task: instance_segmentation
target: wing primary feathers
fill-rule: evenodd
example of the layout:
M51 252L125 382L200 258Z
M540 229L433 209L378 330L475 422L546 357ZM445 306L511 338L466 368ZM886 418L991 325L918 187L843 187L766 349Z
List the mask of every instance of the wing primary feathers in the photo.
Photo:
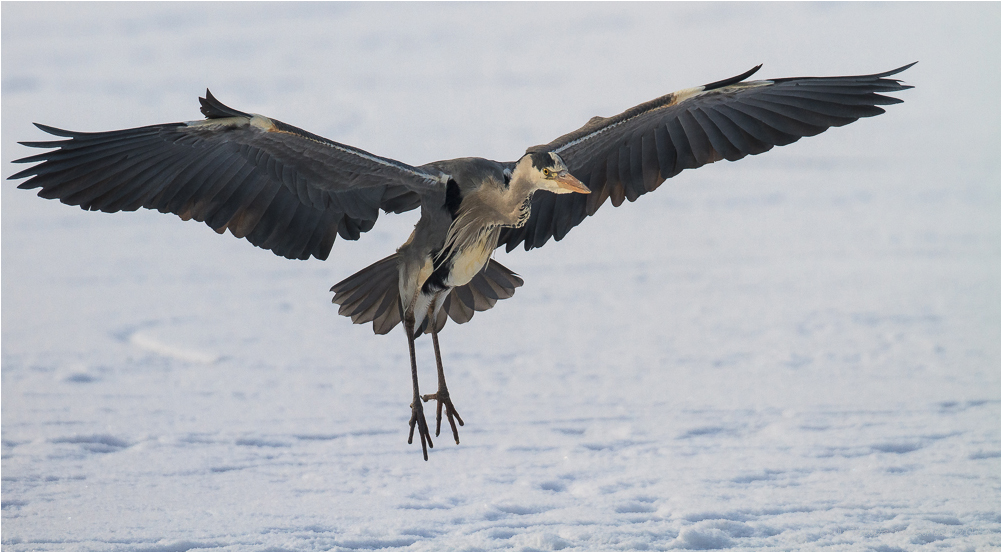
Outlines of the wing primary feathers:
M631 155L631 146L629 142L621 145L618 150L617 161L618 173L614 185L617 189L616 199L621 203L632 196L636 199L635 191L632 190Z
M680 171L675 171L676 163L675 147L669 132L667 124L660 124L655 127L654 132L656 147L660 169L660 178L665 179L672 177Z
M207 207L207 214L204 222L211 228L221 233L226 229L229 222L245 204L239 195L242 190L259 186L258 181L262 181L266 178L259 173L254 172L253 168L246 166L240 166L235 174L217 191L213 194Z
M282 238L295 239L295 235L287 232L290 223L297 211L298 206L303 205L293 197L286 195L281 195L269 199L262 215L252 232L247 237L254 245L271 250L278 255L286 257L287 249L280 246Z
M800 137L785 133L762 121L736 108L736 106L723 104L715 107L718 111L722 113L743 130L760 141L775 145L786 145L795 141Z
M837 119L846 119L847 123L862 116L866 116L874 107L871 103L859 104L854 105L852 101L845 103L828 98L812 98L797 94L763 94L759 101L777 104L781 104L800 109L818 116Z
M625 194L628 201L633 202L646 192L643 179L642 152L642 136L633 136L627 148L629 157L627 166L629 171L628 178L624 180Z
M607 155L606 164L607 169L606 174L607 188L609 191L609 198L614 207L620 207L625 198L622 182L620 180L620 166L622 147L612 151Z
M919 61L908 64L895 69L879 73L867 75L851 76L815 77L794 77L774 79L769 79L776 83L810 79L818 81L827 81L842 80L864 82L877 80L900 73L914 66ZM895 90L900 90L912 88L913 86L897 84L901 81L893 80L896 85Z
M270 249L283 256L290 259L308 259L309 253L305 255L303 253L310 238L311 224L315 222L317 210L297 202L292 205L293 213L287 225L281 229L275 228L264 244L270 244Z
M773 106L768 107L751 101L743 101L733 104L734 108L776 129L799 139L800 137L816 135L824 131L826 127L807 123L788 115L791 111Z
M86 209L98 209L104 212L115 212L128 209L124 209L130 198L147 192L144 188L146 182L159 172L155 169L170 158L169 152L151 152L146 155L138 155L119 165L118 170L115 174L109 175L105 182L95 185L97 195ZM138 209L138 205L130 210Z
M179 214L182 218L186 216L192 216L199 221L208 221L211 215L231 196L233 191L242 184L249 174L246 166L231 158L228 162L224 161L212 177L206 180L204 185L193 179L191 184L196 187L184 203L174 204L169 210Z
M651 192L660 185L661 181L659 174L659 162L654 129L642 135L640 149L642 180L645 192Z
M573 214L585 208L585 205L591 194L587 195L575 194L573 199L575 204L577 204L576 209L555 209L554 220L554 239L559 240L563 239L568 230L577 224L580 221L572 221Z
M712 148L712 150L718 154L718 159L722 158L731 161L736 161L745 155L731 142L727 136L709 117L702 109L693 109L688 112L703 131Z
M223 148L212 148L171 178L174 186L163 186L162 190L148 207L157 209L163 213L179 213L183 205L207 183L213 183L218 182L221 176L233 165L237 165L240 161L231 156L220 155Z
M680 118L675 118L667 122L667 128L671 139L671 143L675 149L675 165L672 170L673 175L677 174L685 169L695 167L697 163L696 158L690 144Z
M591 215L602 206L609 197L610 193L609 184L607 180L606 160L600 159L592 164L592 168L591 175L580 175L589 177L588 184L592 192L588 195L587 202L588 214Z
M678 120L683 131L686 137L686 142L689 146L692 154L692 163L685 168L693 168L722 159L721 155L713 148L712 144L704 130L695 118L691 110L687 110L680 113Z
M740 155L739 157L765 152L772 148L772 144L768 144L758 140L738 126L734 121L723 115L718 111L716 106L709 106L698 111L706 116L729 141ZM731 161L737 160L738 158L725 157Z

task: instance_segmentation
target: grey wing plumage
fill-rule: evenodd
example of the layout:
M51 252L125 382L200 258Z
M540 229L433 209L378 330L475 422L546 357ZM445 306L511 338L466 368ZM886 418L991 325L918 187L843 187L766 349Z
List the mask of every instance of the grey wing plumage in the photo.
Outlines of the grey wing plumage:
M527 151L550 151L562 156L571 173L592 190L590 195L537 193L532 200L531 216L524 227L503 229L498 244L510 251L522 243L526 250L542 246L552 237L558 241L608 200L617 207L625 200L633 201L684 169L695 168L723 159L733 161L821 133L827 129L885 112L879 105L897 104L903 100L879 94L913 88L888 77L910 68L911 64L884 73L860 76L787 78L745 82L760 66L741 75L699 87L680 91L644 103L611 118L595 117L584 126L547 144L531 148Z
M287 258L327 258L337 235L353 241L374 226L379 210L398 213L418 207L422 193L442 186L438 175L311 134L306 131L263 116L241 112L223 105L208 92L200 100L205 120L93 133L68 131L37 124L38 128L65 140L20 143L49 151L19 159L15 163L39 163L8 178L17 179L31 177L18 188L42 188L37 195L89 210L112 212L149 208L204 222L219 233L229 229L233 235Z

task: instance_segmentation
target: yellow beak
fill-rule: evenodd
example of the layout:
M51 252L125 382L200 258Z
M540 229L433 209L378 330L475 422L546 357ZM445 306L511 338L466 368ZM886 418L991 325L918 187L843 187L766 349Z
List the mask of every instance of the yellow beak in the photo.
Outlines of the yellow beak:
M575 177L566 171L562 171L554 179L560 187L573 192L585 194L591 193L591 190Z

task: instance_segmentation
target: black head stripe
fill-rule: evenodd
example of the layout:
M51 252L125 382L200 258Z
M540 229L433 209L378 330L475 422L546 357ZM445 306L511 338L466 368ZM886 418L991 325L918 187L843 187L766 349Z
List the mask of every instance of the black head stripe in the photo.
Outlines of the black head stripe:
M554 160L548 152L534 152L530 154L534 168L542 170L543 168L554 167Z

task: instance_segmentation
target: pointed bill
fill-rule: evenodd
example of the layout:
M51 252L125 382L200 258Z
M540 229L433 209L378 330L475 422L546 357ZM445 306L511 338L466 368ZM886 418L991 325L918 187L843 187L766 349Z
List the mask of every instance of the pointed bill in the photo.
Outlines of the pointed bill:
M566 171L562 171L554 180L558 183L560 187L573 192L585 194L591 193L591 190L575 177Z

